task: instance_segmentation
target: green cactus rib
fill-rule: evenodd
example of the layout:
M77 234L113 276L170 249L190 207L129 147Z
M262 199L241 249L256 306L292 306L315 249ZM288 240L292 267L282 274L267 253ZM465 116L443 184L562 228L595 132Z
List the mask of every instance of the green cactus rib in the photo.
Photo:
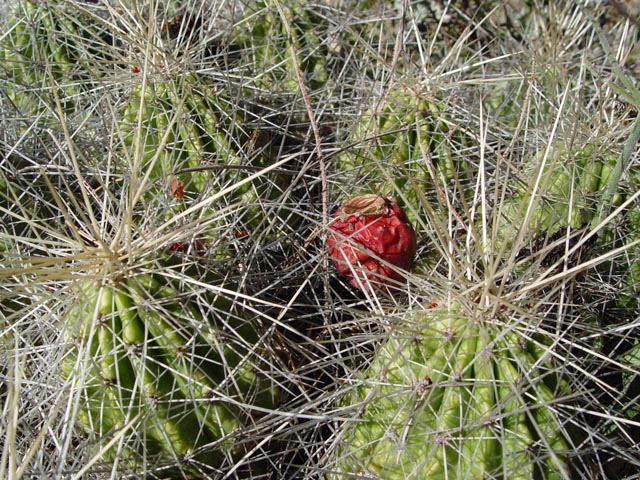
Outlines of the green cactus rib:
M567 478L566 452L570 441L555 407L557 397L568 393L568 384L550 370L552 366L538 356L545 346L501 330L494 324L470 318L457 309L453 311L439 305L413 319L418 327L411 333L393 335L383 346L370 366L360 373L354 386L340 400L340 406L355 417L346 422L330 478L345 478L350 475L384 478L389 480L486 478L507 479L546 479Z
M175 179L183 183L185 202L194 201L203 196L239 184L222 202L234 208L234 231L258 229L264 221L266 203L285 199L291 183L291 175L271 171L257 176L253 182L240 183L246 178L268 168L272 161L269 157L249 150L250 136L240 113L229 108L230 102L205 79L193 73L175 78L150 78L147 83L136 85L123 111L118 128L122 141L116 153L126 169L135 170L148 180L143 197L147 204L165 203L170 197L170 180ZM184 202L176 202L179 208Z
M21 0L12 9L7 26L8 30L0 42L0 84L11 110L22 118L38 118L44 115L53 122L54 118L49 113L55 106L54 92L58 97L63 107L70 112L75 111L78 97L92 85L92 80L100 71L95 67L108 58L108 37L95 22L78 10L51 2L41 2ZM90 60L94 68L87 66Z
M602 204L612 171L616 164L616 157L610 153L599 153L593 146L587 145L570 151L560 146L540 152L521 166L517 176L511 184L516 185L507 195L498 208L496 225L494 225L495 237L492 250L497 253L501 248L508 248L514 238L536 238L545 233L550 235L569 228L574 230L592 228L597 221L601 209L607 206ZM612 199L613 205L619 205L623 197L623 190L620 186Z
M106 458L117 459L131 467L155 458L158 465L177 465L188 473L192 464L198 464L200 469L215 469L227 458L243 454L242 430L251 420L250 406L266 409L276 407L279 395L270 380L256 373L257 362L249 352L258 334L245 322L236 321L235 335L244 335L242 342L225 337L220 326L204 318L199 309L180 297L178 292L145 273L121 280L117 285L94 286L90 281L79 287L78 304L72 315L70 330L73 345L62 364L62 376L81 387L81 401L77 419L79 426L102 444L119 435L123 438L106 452Z
M442 196L447 195L443 190L466 181L469 171L467 160L457 160L452 153L452 142L463 144L468 141L462 132L449 125L436 100L414 91L399 86L394 90L390 91L380 104L370 108L353 131L347 143L355 145L334 160L333 170L342 177L353 178L353 182L368 190L378 191L393 197L405 207L412 221L417 221L416 208L428 201L431 208L439 210L443 208Z
M270 95L279 94L285 95L298 94L300 88L297 73L298 68L307 89L314 90L324 85L327 78L327 72L325 66L325 52L321 50L322 41L316 32L321 19L307 8L305 2L296 0L283 7L284 19L273 2L261 0L255 2L251 2L243 13L243 18L236 23L229 35L233 46L242 52L242 63L239 67L248 72L247 79L252 79L248 85ZM291 46L296 53L292 53ZM287 25L291 34L288 34Z

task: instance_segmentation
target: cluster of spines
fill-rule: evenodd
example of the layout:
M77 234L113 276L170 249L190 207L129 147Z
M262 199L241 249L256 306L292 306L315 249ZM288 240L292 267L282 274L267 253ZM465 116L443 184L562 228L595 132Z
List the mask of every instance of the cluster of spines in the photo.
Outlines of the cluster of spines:
M227 457L237 457L242 451L244 426L253 414L251 404L266 409L274 408L278 401L278 392L270 379L257 372L259 357L252 352L258 335L254 325L230 309L231 302L221 298L207 307L224 311L226 318L218 320L187 299L175 302L180 293L147 273L118 280L114 285L87 282L78 287L78 303L69 321L70 341L76 345L67 355L62 365L63 377L84 387L77 422L90 434L106 440L121 435L133 439L107 450L106 454L131 468L140 462L144 453L159 457L159 462L182 462L186 471L194 461L202 470L215 469Z
M344 406L362 408L358 420L348 428L339 454L341 471L364 475L371 474L390 478L475 478L502 476L506 478L563 478L568 470L562 454L567 451L570 442L563 429L563 422L554 409L556 399L570 392L567 383L560 375L550 373L553 369L543 344L537 345L533 339L518 339L515 332L503 332L504 325L466 316L461 312L447 312L445 307L437 307L414 318L415 334L404 328L393 334L380 350L372 364L363 372L356 385L343 398ZM533 462L529 453L538 450L539 459Z

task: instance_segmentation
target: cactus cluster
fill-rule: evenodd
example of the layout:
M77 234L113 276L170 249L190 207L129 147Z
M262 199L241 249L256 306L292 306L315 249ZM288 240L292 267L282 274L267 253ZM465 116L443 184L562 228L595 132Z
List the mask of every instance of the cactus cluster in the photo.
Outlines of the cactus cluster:
M77 464L55 466L88 474L158 478L451 479L567 479L588 473L605 478L604 440L637 447L628 427L636 425L640 340L637 335L640 264L637 158L621 154L613 142L559 123L543 142L546 125L529 126L520 110L536 89L554 84L552 74L517 85L518 99L510 99L511 81L499 81L490 95L462 77L492 65L461 46L454 56L440 50L439 42L424 43L424 31L438 31L452 14L440 11L436 26L428 24L437 2L405 2L390 19L384 2L220 2L16 0L10 27L0 38L1 123L11 126L3 138L0 171L0 333L14 343L14 356L0 352L0 360L34 357L11 367L35 386L63 392L64 401L42 430L59 436L42 448L61 457L78 446ZM463 39L482 44L496 8ZM544 102L529 111L544 118L565 107ZM18 447L2 449L0 472ZM39 355L57 362L43 375ZM22 447L26 459L41 445ZM525 133L527 142L505 137ZM44 324L49 334L32 334Z
M554 402L569 393L567 382L560 377L544 342L529 333L512 312L503 311L493 317L476 305L456 305L443 301L423 311L415 311L404 327L393 330L371 364L354 379L354 384L342 398L342 402L354 410L358 420L345 429L341 442L344 446L337 454L339 471L344 477L348 474L390 479L465 478L565 478L568 470L563 454L571 445ZM337 474L331 478L344 478Z
M499 261L506 261L503 248L511 247L518 265L507 266L509 277L489 288L494 292L485 299L471 287L467 293L450 284L443 292L427 295L428 308L415 305L401 322L393 322L368 366L355 370L340 398L340 405L354 421L342 424L329 478L345 478L351 475L378 478L531 478L552 479L569 478L576 467L571 460L571 455L585 439L587 425L566 420L584 386L576 384L558 359L571 357L571 353L558 354L553 342L576 342L589 353L610 350L622 367L618 386L624 393L624 409L619 418L637 418L637 410L630 409L637 386L637 341L625 340L612 349L601 344L605 339L572 340L575 333L567 321L561 319L554 334L546 324L548 312L519 289L552 293L556 287L545 278L561 264L568 268L585 265L603 249L612 248L611 225L601 223L604 217L638 192L633 186L634 166L624 178L619 175L619 165L624 159L610 152L599 153L591 144L570 153L560 147L522 162L503 188L513 195L502 199L492 219L497 235L492 254ZM613 271L622 268L624 287L615 298L625 317L632 319L636 308L627 292L636 290L637 237L630 231L618 240L631 258L607 266ZM566 314L582 328L599 328L589 305L576 305ZM626 209L627 228L636 229L637 206ZM576 290L590 288L569 274L559 281L577 283ZM444 280L433 272L427 280L438 283Z
M280 130L281 145L259 137L265 129L261 111L272 107L249 89L244 92L199 71L168 72L161 66L188 61L165 47L132 45L125 26L167 34L166 43L183 41L197 23L155 18L150 9L127 4L83 21L83 14L94 9L70 3L23 1L15 8L16 25L2 38L2 75L8 87L5 100L17 105L13 116L32 120L53 111L48 128L70 145L61 151L72 159L59 168L70 176L53 181L32 162L45 184L38 192L18 192L18 182L11 175L29 161L2 165L2 251L18 256L7 239L45 235L40 231L75 238L52 263L64 266L67 257L78 259L64 294L64 308L60 310L64 349L58 370L62 383L73 391L74 413L69 428L88 443L100 466L112 461L116 472L141 471L164 478L208 478L240 461L253 476L260 468L251 456L259 456L262 419L278 406L282 391L270 362L259 311L242 300L242 279L232 264L235 238L247 236L264 241L277 239L278 225L273 225L266 212L283 212L287 231L294 230L301 221L282 205L294 189L292 178L299 174L287 162L279 162L280 149L294 145ZM82 91L91 89L93 75L100 76L98 89L109 86L115 95L104 94L90 108L75 102ZM266 28L264 35L243 40L254 49L266 48L273 32L269 23L258 22L255 29ZM66 129L80 112L91 131L56 129L61 122ZM84 152L79 140L86 132L105 144ZM158 65L139 62L139 50L153 48ZM21 305L2 289L2 304L18 311ZM248 69L256 61L246 51L244 61L227 67ZM276 10L262 6L273 24L283 28ZM99 37L101 21L109 26L109 36ZM106 42L94 56L90 50L98 40ZM280 68L295 80L292 63ZM107 111L113 115L112 122L94 116ZM235 96L245 97L242 105L233 104ZM25 92L38 96L37 102L23 96ZM111 24L99 15L115 15ZM286 96L296 84L288 83Z
M105 452L106 458L117 461L128 468L140 467L143 458L152 467L161 471L176 464L191 475L211 473L226 459L238 458L250 448L251 439L244 427L278 403L278 390L261 371L260 352L255 351L258 334L247 313L234 311L232 301L221 296L203 304L203 299L186 298L166 279L143 273L119 279L87 281L75 286L77 299L67 320L69 341L73 346L62 363L62 376L81 387L80 407L76 422L91 435L106 439L121 438Z

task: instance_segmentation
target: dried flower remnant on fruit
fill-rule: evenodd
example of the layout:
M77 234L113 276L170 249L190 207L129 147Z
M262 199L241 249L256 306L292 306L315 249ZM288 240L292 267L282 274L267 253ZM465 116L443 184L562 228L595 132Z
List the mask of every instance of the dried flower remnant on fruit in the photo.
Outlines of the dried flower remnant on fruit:
M385 198L376 194L367 194L351 198L341 206L341 218L343 221L346 216L353 215L359 217L377 215L387 215L389 211L388 206L389 201Z
M415 232L404 211L395 203L380 195L369 194L350 198L335 213L334 218L330 225L327 240L330 255L337 269L353 287L360 289L368 289L370 285L386 286L401 279L398 269L409 270L413 262L417 247Z

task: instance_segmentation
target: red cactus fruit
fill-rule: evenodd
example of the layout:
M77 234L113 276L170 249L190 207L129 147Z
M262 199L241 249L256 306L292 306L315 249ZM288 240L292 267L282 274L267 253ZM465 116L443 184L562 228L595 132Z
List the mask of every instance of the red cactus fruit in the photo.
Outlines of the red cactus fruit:
M397 269L408 270L412 265L417 248L415 232L405 213L397 204L382 196L374 194L367 194L348 199L335 213L334 218L329 227L327 241L330 256L339 272L344 276L353 287L364 290L369 290L371 286L384 287L402 278Z

